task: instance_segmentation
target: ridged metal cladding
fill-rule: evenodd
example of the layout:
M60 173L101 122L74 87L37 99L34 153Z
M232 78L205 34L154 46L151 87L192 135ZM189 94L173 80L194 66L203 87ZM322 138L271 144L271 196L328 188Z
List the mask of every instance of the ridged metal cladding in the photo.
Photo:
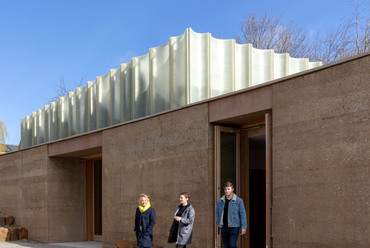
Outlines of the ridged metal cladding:
M149 53L139 57L133 57L130 63L121 64L119 69L111 69L107 75L97 77L95 81L89 81L86 86L80 87L46 106L21 120L21 147L24 148L102 128L182 106L259 84L295 73L319 66L322 62L311 62L306 58L292 58L287 54L277 54L270 50L255 49L249 44L236 44L234 39L226 40L213 38L209 33L196 33L189 28L185 33L179 36L170 38L168 43L162 46L149 49Z

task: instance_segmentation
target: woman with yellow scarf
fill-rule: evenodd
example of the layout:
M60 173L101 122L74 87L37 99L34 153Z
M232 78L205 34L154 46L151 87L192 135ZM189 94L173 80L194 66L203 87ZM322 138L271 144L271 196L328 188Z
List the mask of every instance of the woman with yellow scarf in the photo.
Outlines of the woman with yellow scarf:
M153 228L155 224L155 219L156 217L154 208L151 207L149 197L145 194L141 194L138 200L139 205L137 209L136 208L135 221L135 229L137 240L137 245L141 248L148 248L153 246Z

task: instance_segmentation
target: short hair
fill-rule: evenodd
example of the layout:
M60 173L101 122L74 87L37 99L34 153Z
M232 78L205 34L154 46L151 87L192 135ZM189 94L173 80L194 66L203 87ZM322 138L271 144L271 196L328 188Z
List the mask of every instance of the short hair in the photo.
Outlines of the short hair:
M149 203L150 201L149 196L146 194L142 193L142 195L141 193L138 199L138 203L140 204L140 200L142 197L146 198Z
M234 187L233 183L229 182L227 182L224 184L224 188L229 187L235 188Z
M184 198L190 199L190 193L186 192L182 192L181 194L180 192L180 197L182 195L186 197Z

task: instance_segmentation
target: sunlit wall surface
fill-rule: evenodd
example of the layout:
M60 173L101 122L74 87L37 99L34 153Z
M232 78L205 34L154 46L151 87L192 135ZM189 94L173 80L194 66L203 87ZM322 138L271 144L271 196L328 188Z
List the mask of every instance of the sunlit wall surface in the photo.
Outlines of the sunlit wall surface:
M24 148L102 128L189 104L213 97L259 84L321 65L321 62L311 62L306 58L292 58L287 54L276 54L271 50L254 49L250 44L236 44L234 40L225 40L213 38L209 33L196 33L188 28L185 33L177 37L171 37L168 43L160 47L150 48L148 53L140 57L133 57L130 63L121 64L120 68L110 70L108 74L97 77L95 81L89 81L86 86L80 87L66 96L60 97L58 101L53 102L27 116L21 120L21 147Z

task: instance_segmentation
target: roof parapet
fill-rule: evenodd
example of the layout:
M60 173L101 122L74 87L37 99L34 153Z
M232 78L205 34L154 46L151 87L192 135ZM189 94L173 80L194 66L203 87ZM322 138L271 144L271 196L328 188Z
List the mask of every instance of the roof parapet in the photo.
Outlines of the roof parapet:
M86 86L80 87L64 96L27 116L21 120L21 149L121 123L171 109L263 83L322 65L322 62L311 62L306 58L293 58L286 54L278 54L271 50L256 49L249 44L238 44L232 39L225 40L212 37L210 33L196 33L189 27L182 35L170 38L168 43L159 47L150 48L148 53L142 56L132 58L130 63L121 64L119 68L110 70L108 74L97 77L95 81L89 81Z

